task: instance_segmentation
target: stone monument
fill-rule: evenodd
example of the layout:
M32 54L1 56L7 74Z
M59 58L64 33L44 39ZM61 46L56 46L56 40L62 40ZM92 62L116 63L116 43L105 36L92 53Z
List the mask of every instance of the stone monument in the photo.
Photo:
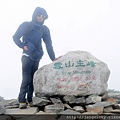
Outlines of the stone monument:
M98 95L100 95L106 91L107 91L107 84L110 73L110 71L108 68L107 64L98 59L88 52L86 51L82 51L79 50L75 51L71 51L67 53L55 61L54 61L51 63L42 67L35 72L33 81L35 94L37 97L50 96L58 95L59 96L63 96L68 95L73 96L71 95L78 96L85 96L93 94Z

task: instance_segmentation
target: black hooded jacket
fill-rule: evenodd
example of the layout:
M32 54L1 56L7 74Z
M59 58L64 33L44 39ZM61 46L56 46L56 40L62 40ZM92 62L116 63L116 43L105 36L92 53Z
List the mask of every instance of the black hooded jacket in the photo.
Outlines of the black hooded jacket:
M32 17L32 21L28 22L23 22L19 27L13 36L13 39L17 46L23 49L23 54L24 53L30 56L30 58L34 61L40 60L41 59L43 55L42 40L42 38L46 46L47 51L49 56L52 61L55 59L55 55L52 44L50 32L49 28L47 26L43 25L44 23L44 20L43 22L39 22L36 20L36 16L39 14L41 14L45 16L45 21L48 17L48 15L46 11L46 10L40 7L37 7L34 11ZM27 46L28 48L28 49L26 52L23 48L25 47L23 46ZM21 39L22 37L22 41Z

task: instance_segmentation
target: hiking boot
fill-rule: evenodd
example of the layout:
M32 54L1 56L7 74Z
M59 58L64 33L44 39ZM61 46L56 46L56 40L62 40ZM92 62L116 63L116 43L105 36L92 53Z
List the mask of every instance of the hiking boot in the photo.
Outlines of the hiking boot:
M25 103L20 103L19 106L20 109L23 109L27 108L27 104Z
M31 107L33 107L33 105L34 107L33 102L28 102L28 106Z

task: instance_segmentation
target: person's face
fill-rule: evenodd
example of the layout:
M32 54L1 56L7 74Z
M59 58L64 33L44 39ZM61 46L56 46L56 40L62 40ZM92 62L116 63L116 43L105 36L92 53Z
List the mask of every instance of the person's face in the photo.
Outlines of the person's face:
M42 22L45 18L45 16L40 14L38 14L36 18L38 22Z

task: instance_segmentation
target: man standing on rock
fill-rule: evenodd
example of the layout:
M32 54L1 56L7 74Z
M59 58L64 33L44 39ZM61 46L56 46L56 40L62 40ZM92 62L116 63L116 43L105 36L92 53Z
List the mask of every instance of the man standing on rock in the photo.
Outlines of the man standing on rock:
M49 28L47 26L43 25L45 20L48 18L48 15L45 9L40 7L37 7L34 12L32 16L32 21L28 22L23 22L19 27L13 36L13 39L15 43L19 48L23 49L22 58L22 81L18 98L19 104L20 102L19 108L22 109L27 108L27 102L29 106L32 106L32 100L34 88L33 87L33 76L36 70L38 69L39 63L43 55L42 42L42 38L46 46L47 51L49 56L52 61L55 60L55 55L52 44L50 32ZM22 38L22 41L19 39Z

